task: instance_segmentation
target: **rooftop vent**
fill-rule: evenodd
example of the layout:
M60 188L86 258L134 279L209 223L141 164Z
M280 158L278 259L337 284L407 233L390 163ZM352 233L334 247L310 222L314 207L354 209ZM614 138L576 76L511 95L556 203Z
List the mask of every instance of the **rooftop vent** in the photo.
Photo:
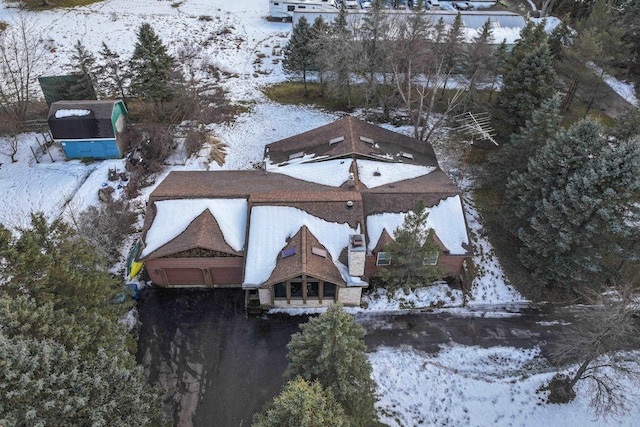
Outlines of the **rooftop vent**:
M414 156L412 154L404 152L400 152L399 156L412 160L414 159Z
M296 253L296 246L293 246L282 251L281 254L281 258L286 258L292 256Z
M298 152L296 153L290 154L288 158L290 160L301 158L304 156L304 152Z
M374 140L370 138L362 136L360 136L359 139L364 142L372 145L374 144Z
M353 201L347 201L346 205L348 209L352 208L354 204Z
M311 249L312 254L325 258L327 258L327 251L324 249L317 247L313 246Z
M329 145L331 145L344 141L344 136L340 136L329 140Z

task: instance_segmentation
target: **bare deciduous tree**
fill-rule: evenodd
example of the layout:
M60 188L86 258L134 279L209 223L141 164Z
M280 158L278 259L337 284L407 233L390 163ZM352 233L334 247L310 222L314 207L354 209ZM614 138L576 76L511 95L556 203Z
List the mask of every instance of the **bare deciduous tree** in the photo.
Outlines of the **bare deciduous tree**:
M461 88L457 89L445 101L444 114L436 118L436 108L438 101L442 98L446 83L453 71L453 67L448 61L444 42L446 34L446 29L442 20L434 24L428 19L415 15L412 19L408 19L399 25L395 52L391 60L394 77L398 93L403 103L414 129L414 138L427 142L436 129L440 127L448 114L459 106L465 90Z
M18 161L14 157L18 151L18 140L17 135L13 134L15 135L10 135L0 139L0 153L10 157L13 164Z
M592 407L598 416L616 415L625 411L629 402L638 397L633 395L633 389L640 386L640 368L636 359L629 358L625 352L640 335L640 308L631 285L615 286L614 291L591 299L595 304L586 307L577 317L577 321L566 329L560 338L553 346L551 353L551 360L560 366L568 364L578 364L576 371L569 375L557 374L546 387L549 392L549 401L553 403L563 403L571 401L575 396L574 388L579 381L584 380L588 381ZM630 388L620 382L622 378L637 386Z
M19 15L4 32L0 32L0 109L14 114L16 118L20 120L24 119L31 101L37 88L35 82L38 72L42 66L46 50L43 42L42 33L34 21L30 21L23 15Z

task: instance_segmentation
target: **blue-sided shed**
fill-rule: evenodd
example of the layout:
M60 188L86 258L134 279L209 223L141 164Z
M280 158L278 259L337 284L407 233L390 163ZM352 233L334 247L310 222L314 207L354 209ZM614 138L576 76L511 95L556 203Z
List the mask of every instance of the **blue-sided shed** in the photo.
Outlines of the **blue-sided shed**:
M121 100L80 100L76 101L58 101L51 104L48 118L48 122L54 141L60 143L68 159L85 158L102 159L119 158L123 157L125 147L119 135L124 130L127 112L125 105Z

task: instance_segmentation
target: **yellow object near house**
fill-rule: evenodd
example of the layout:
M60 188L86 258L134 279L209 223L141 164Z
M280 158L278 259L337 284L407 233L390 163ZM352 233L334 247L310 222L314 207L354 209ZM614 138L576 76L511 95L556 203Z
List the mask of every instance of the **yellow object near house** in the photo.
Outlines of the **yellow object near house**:
M143 266L143 262L132 262L131 265L130 269L129 278L130 280L134 278L141 270Z

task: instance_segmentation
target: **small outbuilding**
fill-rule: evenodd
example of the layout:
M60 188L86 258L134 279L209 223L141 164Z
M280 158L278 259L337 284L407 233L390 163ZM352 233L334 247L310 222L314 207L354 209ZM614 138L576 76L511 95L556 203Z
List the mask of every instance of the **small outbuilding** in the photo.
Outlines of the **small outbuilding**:
M80 100L78 101L59 101L52 103L48 116L48 124L54 141L60 143L68 159L86 158L99 159L123 158L125 147L120 135L125 127L127 110L122 100Z

